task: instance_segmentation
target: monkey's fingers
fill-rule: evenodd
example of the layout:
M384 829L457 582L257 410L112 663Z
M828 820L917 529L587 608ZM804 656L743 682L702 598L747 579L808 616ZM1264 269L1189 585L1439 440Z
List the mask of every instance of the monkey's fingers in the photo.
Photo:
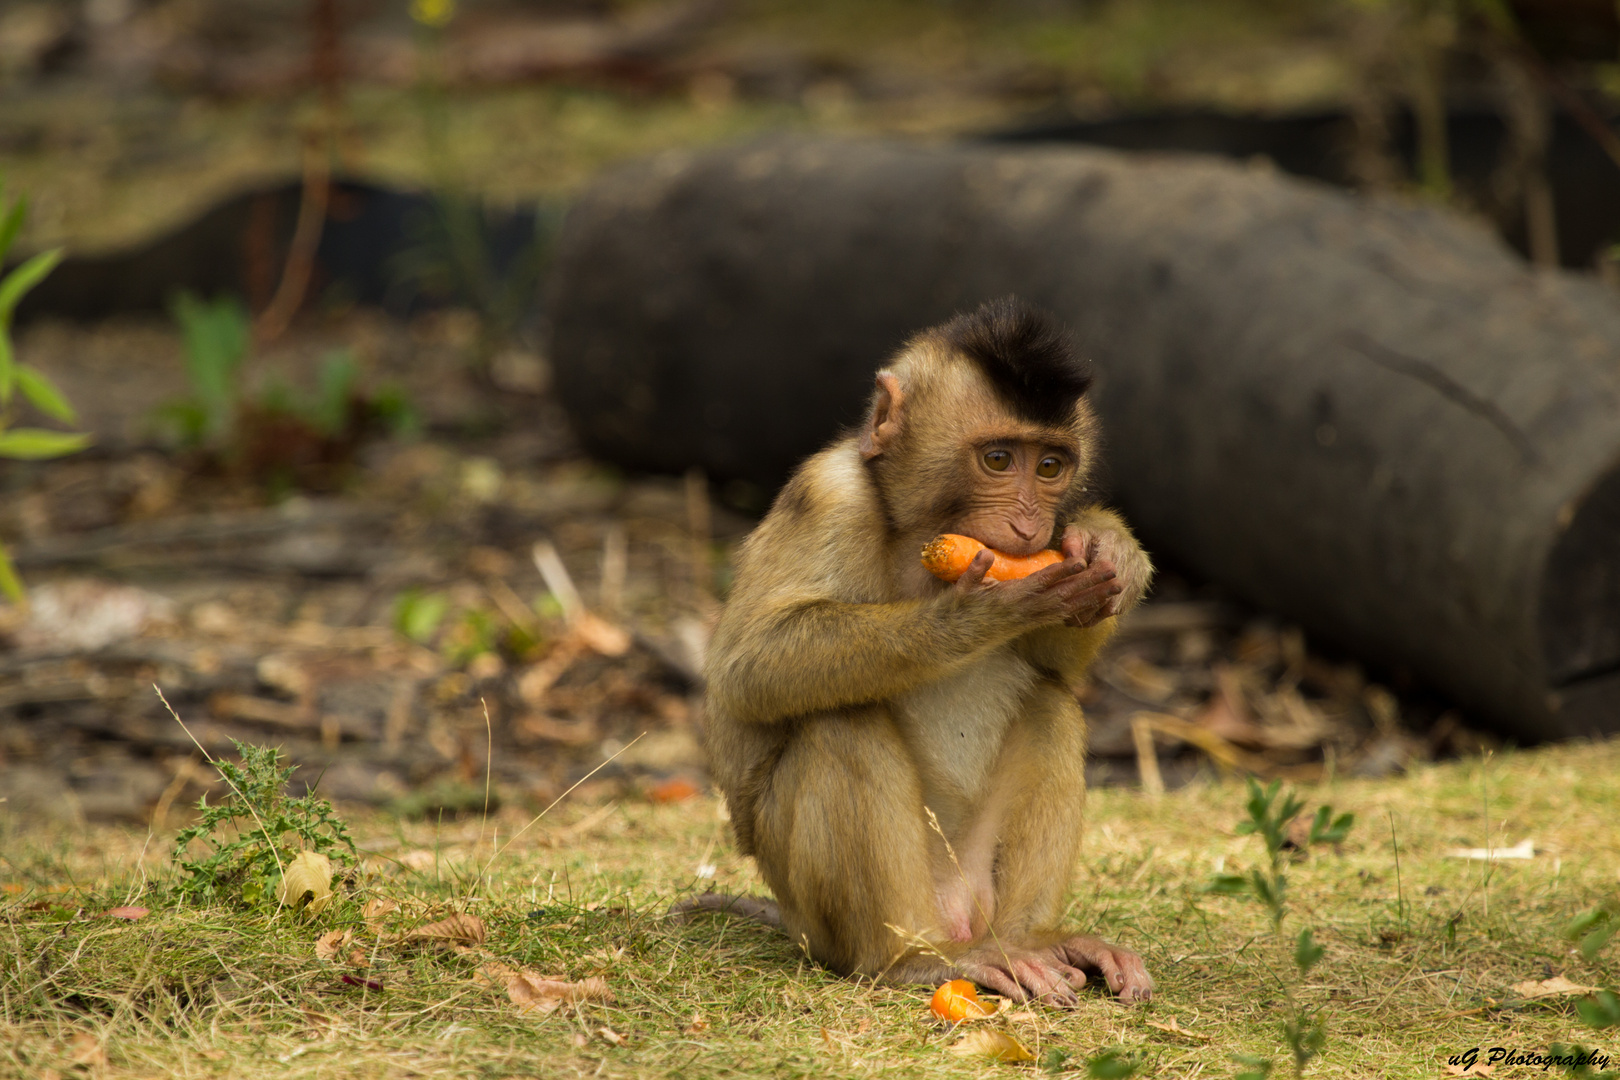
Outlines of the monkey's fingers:
M994 563L995 557L991 549L985 548L978 552L957 580L954 587L960 592L967 592L978 588L983 582L988 571Z
M1110 615L1109 603L1124 592L1125 586L1110 563L1099 560L1085 573L1065 582L1060 590L1063 620L1068 625L1083 628L1095 625Z
M1071 524L1065 528L1061 542L1060 549L1066 560L1075 561L1087 567L1091 561L1088 553L1095 542L1090 534L1082 530L1076 525Z
M1024 578L1022 583L1026 591L1039 592L1050 590L1055 586L1085 572L1088 568L1084 563L1066 558Z
M1098 563L1089 569L1063 582L1054 590L1062 600L1069 613L1076 613L1090 607L1101 607L1110 598L1122 592L1124 587L1112 567L1105 563Z

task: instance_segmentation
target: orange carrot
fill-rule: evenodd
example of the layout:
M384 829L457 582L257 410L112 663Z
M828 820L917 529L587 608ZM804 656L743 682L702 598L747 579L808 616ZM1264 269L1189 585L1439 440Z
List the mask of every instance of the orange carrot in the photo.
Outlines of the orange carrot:
M975 985L967 980L952 980L941 985L934 994L930 1002L930 1010L936 1015L952 1023L986 1018L996 1010L980 1001Z
M956 534L942 534L925 546L921 555L923 565L934 575L948 582L954 582L962 575L979 551L987 546L973 538ZM985 575L989 580L1004 581L1021 579L1062 560L1063 556L1059 551L1047 549L1028 556L1013 556L991 549L995 561Z

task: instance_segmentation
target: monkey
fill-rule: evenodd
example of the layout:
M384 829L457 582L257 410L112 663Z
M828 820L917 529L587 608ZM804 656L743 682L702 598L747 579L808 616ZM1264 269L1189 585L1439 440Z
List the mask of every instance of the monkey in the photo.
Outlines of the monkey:
M1086 501L1098 438L1086 392L1093 377L1052 315L1008 296L913 336L877 374L865 422L801 464L738 550L733 585L707 650L705 735L714 780L725 797L739 851L752 857L777 902L708 894L675 906L684 918L695 910L728 910L779 926L815 960L842 975L901 985L965 978L1010 999L1072 1006L1090 971L1127 1002L1150 999L1153 982L1137 953L1057 925L1081 838L1086 724L1074 690L1121 615L1137 603L1151 580L1152 563L1117 514ZM954 585L935 579L919 562L924 543L943 532L964 534L1014 556L1056 546L1064 559L1020 581L986 580L992 554L982 550Z

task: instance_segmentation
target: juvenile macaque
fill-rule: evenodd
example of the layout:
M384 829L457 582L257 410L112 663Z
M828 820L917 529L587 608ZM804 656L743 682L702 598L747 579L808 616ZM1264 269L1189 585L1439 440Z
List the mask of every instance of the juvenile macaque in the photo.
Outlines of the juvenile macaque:
M708 663L708 735L713 774L727 797L740 849L754 857L780 908L711 894L685 907L736 910L779 925L814 958L841 973L897 983L937 983L962 976L1011 998L1073 1004L1089 970L1127 1002L1150 998L1153 982L1135 952L1057 926L1081 836L1086 725L1072 688L1114 629L1114 617L1136 604L1150 580L1152 564L1116 515L1083 503L1095 439L1086 393L1091 376L1050 318L1012 297L915 336L878 375L867 422L802 465L741 549L731 597L712 640ZM920 549L939 533L963 534L1013 557L1057 547L1064 559L1017 581L986 580L993 553L981 550L953 585L937 579L920 564Z

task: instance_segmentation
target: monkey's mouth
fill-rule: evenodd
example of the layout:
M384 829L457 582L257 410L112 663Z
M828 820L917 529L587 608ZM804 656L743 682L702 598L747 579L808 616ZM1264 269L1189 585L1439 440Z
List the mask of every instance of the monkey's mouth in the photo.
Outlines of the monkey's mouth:
M1047 537L1039 536L1026 540L1009 529L995 531L993 535L988 535L978 532L969 532L964 534L994 550L1008 556L1021 557L1032 555L1053 545L1046 543Z

